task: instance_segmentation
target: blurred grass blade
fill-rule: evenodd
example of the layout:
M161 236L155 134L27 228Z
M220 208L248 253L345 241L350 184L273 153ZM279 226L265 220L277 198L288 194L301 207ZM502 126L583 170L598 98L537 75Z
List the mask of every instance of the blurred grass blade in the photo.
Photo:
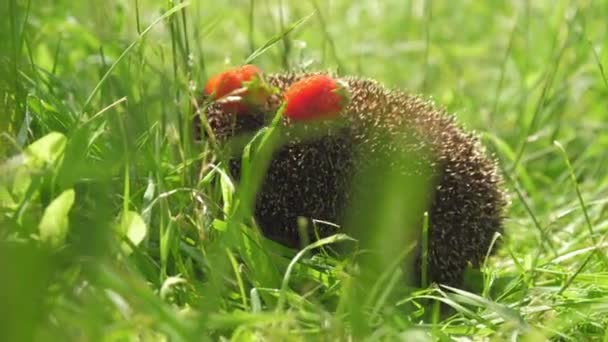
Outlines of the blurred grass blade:
M326 245L344 241L356 241L351 237L344 234L337 234L318 240L302 249L298 253L291 261L288 266L282 281L281 286L281 290L279 295L279 299L278 303L276 307L276 311L282 311L285 302L288 289L289 282L292 275L293 270L298 261L308 252L312 250Z
M268 41L262 46L255 51L245 60L244 64L248 64L255 60L255 59L261 55L275 44L283 39L287 35L296 28L304 23L308 20L313 16L314 16L315 12L314 12L302 18L289 26L279 34L275 36Z
M567 153L562 145L557 141L553 141L554 144L558 149L561 153L567 166L571 180L574 186L580 206L584 216L590 236L594 243L597 243L595 236L593 225L589 216L585 202L580 191L577 179L569 159Z
M82 108L82 112L86 112L93 98L97 93L103 84L116 67L129 53L146 35L155 25L186 7L191 3L188 2L184 2L175 6L167 11L162 15L155 20L143 31L139 34L136 40L129 45L109 68L101 78L89 95L85 101Z

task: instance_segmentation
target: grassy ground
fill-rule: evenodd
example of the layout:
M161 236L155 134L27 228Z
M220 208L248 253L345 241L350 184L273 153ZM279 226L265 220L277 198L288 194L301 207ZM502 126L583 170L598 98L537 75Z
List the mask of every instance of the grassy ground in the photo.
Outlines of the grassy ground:
M0 157L0 341L56 340L203 340L207 339L326 340L450 340L461 336L475 340L608 340L608 240L608 133L608 84L603 66L608 65L608 0L435 1L289 1L283 0L193 1L111 0L94 2L3 0L0 4ZM389 86L424 94L457 115L460 122L480 133L487 148L497 154L511 199L501 251L485 265L480 293L452 292L444 288L404 289L388 270L384 278L360 285L368 290L362 297L347 258L336 258L329 248L341 235L322 242L326 252L293 260L295 252L273 245L240 225L250 220L227 222L225 214L242 196L222 171L199 173L200 165L211 157L208 145L192 143L189 104L209 75L249 59L269 72L290 69L330 69L374 78ZM450 315L438 315L438 300L454 308Z

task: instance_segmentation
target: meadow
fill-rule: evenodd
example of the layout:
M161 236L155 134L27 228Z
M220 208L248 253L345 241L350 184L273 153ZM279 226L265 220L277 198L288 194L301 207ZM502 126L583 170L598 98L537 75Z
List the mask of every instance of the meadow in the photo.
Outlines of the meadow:
M2 0L0 28L0 341L23 341L376 340L433 341L608 341L608 74L608 0L471 1L395 0L378 1L308 0L155 1L151 0L55 1ZM421 289L402 286L394 267L377 279L356 278L351 255L336 255L333 245L352 242L342 233L314 243L300 253L262 238L253 228L250 215L228 215L246 196L222 165L201 167L215 161L213 145L192 139L193 104L210 76L229 67L253 62L269 73L290 70L328 70L375 79L387 86L423 95L456 116L459 123L478 134L486 149L497 159L510 200L498 252L477 272L477 291L452 289L432 284Z

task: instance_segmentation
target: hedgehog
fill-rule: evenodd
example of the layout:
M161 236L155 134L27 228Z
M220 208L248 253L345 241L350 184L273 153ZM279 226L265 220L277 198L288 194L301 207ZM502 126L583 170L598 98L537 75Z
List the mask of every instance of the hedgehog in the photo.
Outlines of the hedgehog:
M397 89L388 89L376 80L353 76L338 77L329 72L289 72L264 75L265 81L278 92L269 97L263 105L250 108L247 113L233 114L219 103L211 102L208 94L204 94L200 102L206 104L204 110L209 127L220 144L242 134L251 134L268 125L275 112L280 108L285 91L299 80L316 75L329 75L346 84L350 92L350 100L340 114L343 124L322 128L320 133L309 139L292 138L282 145L274 152L255 202L254 217L263 234L268 238L292 248L302 247L303 239L313 239L337 233L334 226L323 226L306 238L298 228L301 217L331 222L339 226L346 222L351 201L357 192L356 175L362 168L373 169L392 155L415 153L421 174L427 178L431 187L428 197L428 277L432 282L461 287L465 270L469 267L479 268L488 253L497 250L493 244L495 233L503 233L503 212L507 201L495 160L488 155L476 135L461 128L453 116L422 97ZM229 161L231 175L238 181L240 174L240 157L237 153ZM421 250L418 246L414 260L414 273L418 275L421 265ZM201 138L201 119L195 117L196 137ZM292 124L286 117L281 124L288 126ZM371 151L380 151L372 156L364 155ZM387 135L393 135L396 139L383 139ZM404 140L399 135L408 135Z

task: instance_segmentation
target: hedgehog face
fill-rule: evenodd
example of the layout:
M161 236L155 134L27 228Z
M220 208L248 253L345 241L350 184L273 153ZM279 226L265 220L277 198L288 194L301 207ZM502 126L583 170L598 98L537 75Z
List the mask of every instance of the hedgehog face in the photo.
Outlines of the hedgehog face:
M273 90L267 83L261 70L252 64L233 68L215 75L209 79L204 89L203 95L199 102L198 107L203 106L202 110L207 114L209 125L215 137L222 141L234 136L257 131L264 125L265 117L264 113L269 112L271 104L278 102L273 94ZM196 137L200 137L201 130L199 117L195 117L195 123Z
M298 230L298 218L302 217L340 224L344 223L351 200L366 190L353 181L361 168L384 168L399 170L400 164L390 165L392 156L415 155L414 168L404 168L404 172L420 172L433 188L425 200L429 202L429 249L428 258L429 276L434 281L456 286L460 285L463 273L468 265L479 266L486 254L496 232L502 232L502 216L505 200L495 163L484 155L483 150L475 137L462 131L455 123L452 117L420 98L397 91L387 90L374 81L347 77L342 79L351 89L351 101L339 117L345 124L325 131L313 139L303 140L295 137L277 150L274 154L256 200L255 217L263 233L268 237L291 247L300 247L301 240ZM206 109L209 125L220 142L244 134L251 134L268 124L280 106L283 95L288 87L310 74L287 74L267 75L266 81L278 90L261 106L239 114L226 112L222 106L213 103ZM232 175L238 180L240 171L240 159L236 157L230 162ZM335 233L334 229L323 225L318 233L323 236ZM282 125L289 126L291 121L285 117ZM420 253L415 264L420 265Z
M219 105L211 102L205 110L207 115L207 121L214 135L218 140L223 142L230 138L245 134L253 134L267 124L265 112L255 109L249 109L247 112L238 114L231 112L227 112ZM209 101L208 97L203 97L203 101Z
M298 231L298 219L302 217L332 222L338 222L348 195L347 187L351 177L353 158L353 144L352 133L349 129L332 127L330 121L318 125L314 123L302 123L311 131L317 131L314 139L305 139L296 134L275 152L264 181L256 200L255 217L265 236L293 248L300 247L300 237ZM304 76L294 76L288 83L281 78L271 75L266 79L278 92L269 97L263 106L238 114L225 111L223 107L211 102L206 110L208 123L218 141L225 142L237 137L250 136L269 123L281 106L284 93L287 87ZM237 180L240 176L240 155L237 151L229 162L232 176ZM332 233L328 226L321 226L319 233L323 236ZM285 117L282 123L285 127L293 126L290 119ZM209 102L209 98L203 97L201 103Z

